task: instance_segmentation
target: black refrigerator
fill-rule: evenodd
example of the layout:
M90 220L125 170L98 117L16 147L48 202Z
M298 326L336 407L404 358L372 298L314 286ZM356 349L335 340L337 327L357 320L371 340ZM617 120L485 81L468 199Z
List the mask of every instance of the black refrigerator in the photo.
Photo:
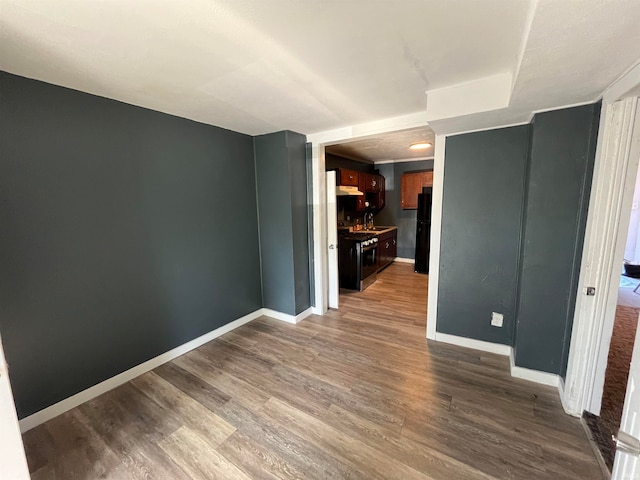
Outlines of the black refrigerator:
M417 219L416 234L415 263L415 272L429 274L429 268L430 238L431 216L432 193L431 188L423 188L422 193L418 195Z

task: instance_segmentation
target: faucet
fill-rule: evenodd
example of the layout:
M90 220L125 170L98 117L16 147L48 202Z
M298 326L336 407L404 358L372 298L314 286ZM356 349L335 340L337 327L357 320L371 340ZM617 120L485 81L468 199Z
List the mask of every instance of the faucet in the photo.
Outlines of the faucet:
M371 212L367 213L365 213L364 218L364 222L366 230L367 229L372 229L374 228L373 217L373 213ZM367 220L368 217L368 222Z

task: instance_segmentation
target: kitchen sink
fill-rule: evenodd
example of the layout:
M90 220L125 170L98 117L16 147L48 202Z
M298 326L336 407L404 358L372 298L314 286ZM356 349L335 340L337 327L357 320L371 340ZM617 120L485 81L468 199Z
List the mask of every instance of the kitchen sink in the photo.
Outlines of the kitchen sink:
M369 228L363 231L383 231L389 229L393 227L383 226L375 226L377 227Z

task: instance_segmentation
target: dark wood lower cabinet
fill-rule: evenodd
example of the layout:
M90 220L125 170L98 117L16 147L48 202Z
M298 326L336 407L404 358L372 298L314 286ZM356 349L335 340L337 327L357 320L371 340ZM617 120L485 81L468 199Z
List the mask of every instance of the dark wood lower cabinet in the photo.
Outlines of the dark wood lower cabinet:
M391 230L393 231L383 233L378 236L378 270L382 269L392 263L397 255L397 229Z

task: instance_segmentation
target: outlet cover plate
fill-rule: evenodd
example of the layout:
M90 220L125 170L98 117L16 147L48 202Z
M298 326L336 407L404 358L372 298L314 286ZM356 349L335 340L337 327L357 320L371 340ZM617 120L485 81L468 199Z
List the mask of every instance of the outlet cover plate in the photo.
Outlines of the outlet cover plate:
M492 312L491 323L492 326L498 327L502 327L503 325L503 314L495 312Z

